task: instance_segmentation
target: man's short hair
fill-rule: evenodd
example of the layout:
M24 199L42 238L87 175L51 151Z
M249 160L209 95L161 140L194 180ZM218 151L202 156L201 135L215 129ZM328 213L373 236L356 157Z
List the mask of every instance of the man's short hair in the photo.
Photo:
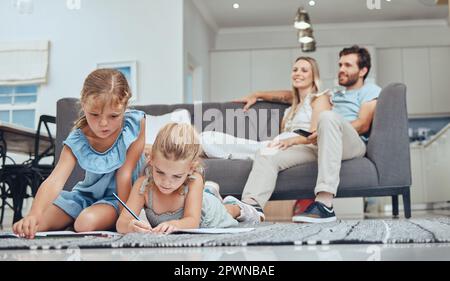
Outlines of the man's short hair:
M370 71L371 65L371 59L369 51L365 48L364 47L360 47L357 45L353 45L353 46L346 48L344 48L341 52L340 50L339 57L345 56L343 55L356 54L358 57L358 65L359 69L363 69L365 67L367 68L367 72L363 78L365 80L368 75Z

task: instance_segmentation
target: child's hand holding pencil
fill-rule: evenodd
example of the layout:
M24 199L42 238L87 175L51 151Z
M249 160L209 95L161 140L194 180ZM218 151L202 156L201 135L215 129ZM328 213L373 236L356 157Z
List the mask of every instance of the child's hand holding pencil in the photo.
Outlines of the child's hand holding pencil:
M131 220L128 227L131 232L146 233L152 232L152 227L147 222L135 220Z
M151 225L147 222L142 221L117 195L118 194L113 193L113 195L119 202L134 218L135 219L131 220L128 226L129 231L132 232L147 233L152 231L152 229Z

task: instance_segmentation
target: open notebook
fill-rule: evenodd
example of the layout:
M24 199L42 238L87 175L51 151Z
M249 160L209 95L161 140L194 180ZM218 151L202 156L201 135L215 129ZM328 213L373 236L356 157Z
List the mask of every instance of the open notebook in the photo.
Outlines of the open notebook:
M237 233L248 232L254 230L254 228L200 228L196 229L180 229L173 232L173 234L180 234L184 233L195 234L218 234Z
M122 236L122 234L116 232L104 231L79 232L67 231L50 231L48 232L37 232L35 236L37 238L58 238L81 237L89 236L104 237L113 237ZM171 234L228 234L248 232L254 230L254 228L200 228L196 229L179 229ZM16 234L12 233L0 233L0 238L19 238Z
M50 231L48 232L37 232L35 236L37 238L57 238L78 237L92 236L103 237L108 237L121 236L121 234L116 232L104 231L79 232L69 231ZM19 236L13 233L0 233L0 238L19 238Z

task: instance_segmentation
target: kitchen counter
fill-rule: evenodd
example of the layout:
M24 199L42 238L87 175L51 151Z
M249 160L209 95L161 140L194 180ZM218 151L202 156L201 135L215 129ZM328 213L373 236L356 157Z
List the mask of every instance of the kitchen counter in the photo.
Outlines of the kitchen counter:
M438 132L435 134L431 136L426 140L422 141L415 141L410 143L410 147L411 149L428 147L431 145L440 138L446 136L444 136L446 132L450 129L450 123L449 123Z

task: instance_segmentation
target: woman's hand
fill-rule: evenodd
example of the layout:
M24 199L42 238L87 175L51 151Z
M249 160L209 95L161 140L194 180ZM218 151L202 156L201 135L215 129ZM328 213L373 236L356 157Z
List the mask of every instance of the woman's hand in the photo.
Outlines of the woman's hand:
M177 230L177 228L169 223L163 222L153 229L152 232L156 233L167 234L168 234L176 230Z
M295 138L287 138L289 139L278 140L280 139L275 139L268 144L268 147L275 148L282 150L285 150L290 147L296 144L296 142Z
M19 236L20 237L30 239L34 239L36 232L37 232L40 220L40 216L30 214L25 217L13 225L13 232Z
M311 135L307 137L308 142L311 144L317 145L317 139L318 135L316 131L313 131Z
M239 99L233 100L233 102L239 103L243 103L245 104L243 110L245 112L247 112L251 106L255 104L256 103L258 99L255 93L252 94Z
M152 228L149 223L143 221L139 221L134 219L135 220L130 221L128 228L129 228L130 232L145 233L147 233L152 232Z

